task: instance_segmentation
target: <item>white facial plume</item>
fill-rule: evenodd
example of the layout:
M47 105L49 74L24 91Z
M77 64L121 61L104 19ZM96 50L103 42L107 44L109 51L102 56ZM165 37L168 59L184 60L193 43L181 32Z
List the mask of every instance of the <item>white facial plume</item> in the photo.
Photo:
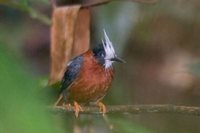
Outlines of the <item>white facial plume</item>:
M107 68L108 68L112 66L113 61L110 60L116 56L115 51L113 47L112 43L108 37L104 29L104 39L102 41L105 52L105 64L104 64L106 69Z

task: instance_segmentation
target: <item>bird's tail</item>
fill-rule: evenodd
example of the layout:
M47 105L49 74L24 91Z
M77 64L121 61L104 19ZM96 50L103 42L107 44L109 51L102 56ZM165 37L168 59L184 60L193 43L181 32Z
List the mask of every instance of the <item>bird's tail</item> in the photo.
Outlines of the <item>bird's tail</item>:
M57 100L54 104L54 106L62 106L64 102L64 99L62 94L60 94L59 98Z

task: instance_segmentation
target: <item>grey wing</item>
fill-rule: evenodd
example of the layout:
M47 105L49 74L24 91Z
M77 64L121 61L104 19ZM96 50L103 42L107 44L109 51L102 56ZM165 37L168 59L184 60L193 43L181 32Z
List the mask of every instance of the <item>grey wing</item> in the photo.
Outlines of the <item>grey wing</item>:
M82 65L83 61L83 55L79 55L81 56L78 56L71 60L68 65L63 77L61 84L61 90L60 88L61 93L65 94L66 96L66 92L68 88L71 84L76 78L80 71L80 69Z

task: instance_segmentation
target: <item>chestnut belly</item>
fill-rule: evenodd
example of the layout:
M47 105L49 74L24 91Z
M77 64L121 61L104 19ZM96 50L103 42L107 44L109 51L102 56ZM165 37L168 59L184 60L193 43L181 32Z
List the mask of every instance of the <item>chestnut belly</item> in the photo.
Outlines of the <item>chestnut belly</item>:
M68 89L67 96L69 102L71 102L75 101L79 103L84 103L97 102L103 98L106 94L108 90L109 89L113 78L112 71L106 71L97 74L95 73L88 75L80 76L80 77L74 81Z
M86 84L76 83L71 86L67 96L68 97L68 101L71 102L75 101L79 103L85 103L96 102L102 99L106 94L110 86L111 82L111 81L106 83L105 82L96 84L92 83Z

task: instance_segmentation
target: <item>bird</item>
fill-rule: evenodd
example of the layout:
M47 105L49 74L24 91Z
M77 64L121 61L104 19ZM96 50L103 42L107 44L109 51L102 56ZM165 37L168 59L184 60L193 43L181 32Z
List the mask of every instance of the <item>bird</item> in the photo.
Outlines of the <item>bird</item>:
M62 104L67 108L69 109L72 105L73 103L73 108L75 113L75 116L78 117L80 111L83 111L82 105L90 104L94 104L98 106L101 113L104 114L106 113L106 107L103 103L102 100L107 93L111 86L113 80L114 74L113 63L115 62L119 62L123 63L126 62L117 56L112 43L109 38L105 30L103 30L104 34L104 37L98 47L96 47L92 49L90 49L83 53L77 56L72 59L68 63L61 82L60 93L60 95L58 99L55 104L55 106L58 106Z

